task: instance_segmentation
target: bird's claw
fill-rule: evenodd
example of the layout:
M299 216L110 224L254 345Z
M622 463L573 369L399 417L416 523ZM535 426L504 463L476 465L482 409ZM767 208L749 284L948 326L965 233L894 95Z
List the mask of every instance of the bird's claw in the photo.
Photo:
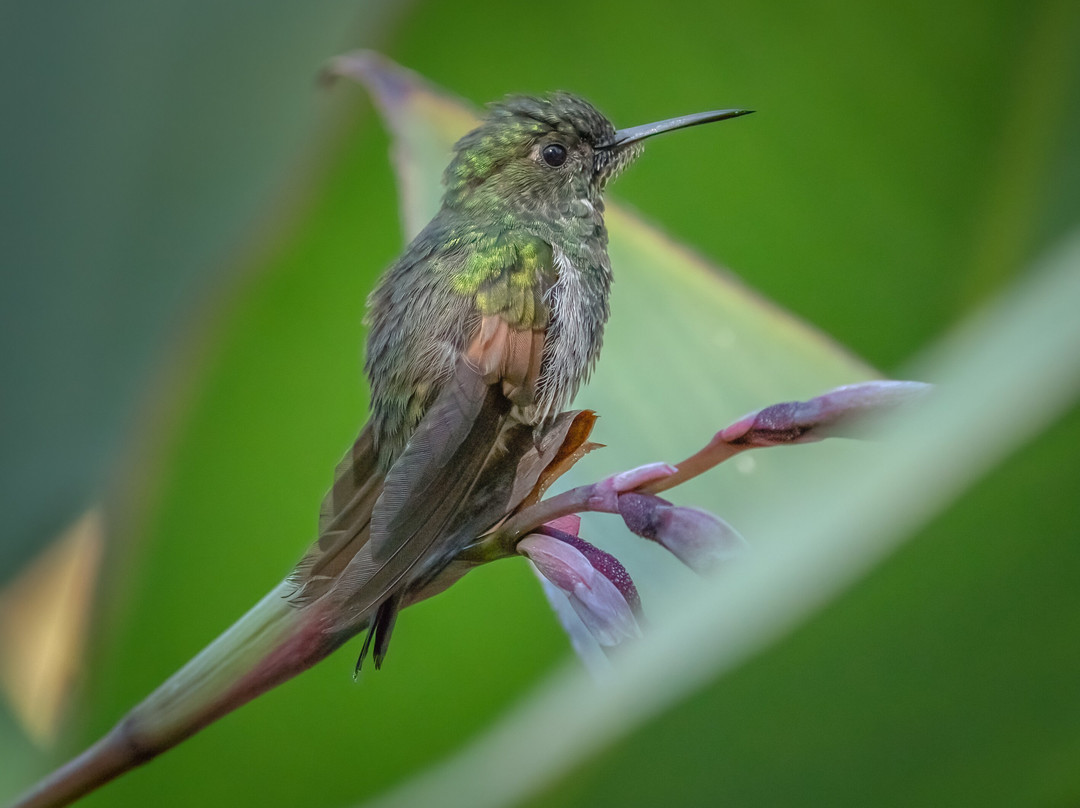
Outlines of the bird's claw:
M594 484L588 500L589 510L611 513L619 513L618 501L619 495L635 490L649 483L668 477L677 472L677 468L669 463L657 462L640 466L608 477Z

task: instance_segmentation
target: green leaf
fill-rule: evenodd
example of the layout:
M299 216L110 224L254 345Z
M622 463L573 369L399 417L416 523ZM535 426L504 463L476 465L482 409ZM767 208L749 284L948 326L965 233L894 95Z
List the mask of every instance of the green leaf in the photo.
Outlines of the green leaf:
M279 0L263 5L254 17L247 3L179 0L142 6L111 0L90 6L67 2L62 8L22 2L4 10L0 64L10 88L0 143L5 160L4 290L0 302L6 349L0 355L4 416L0 424L3 470L0 503L6 522L0 549L0 583L88 506L106 493L119 455L134 444L133 424L146 413L151 387L163 387L162 398L179 394L172 368L189 360L187 334L198 329L231 277L222 266L274 239L269 217L278 229L295 215L296 203L281 198L291 185L294 197L332 118L314 84L320 63L340 44L340 30L360 13L365 17L367 41L374 43L386 26L384 3L322 0L300 6Z

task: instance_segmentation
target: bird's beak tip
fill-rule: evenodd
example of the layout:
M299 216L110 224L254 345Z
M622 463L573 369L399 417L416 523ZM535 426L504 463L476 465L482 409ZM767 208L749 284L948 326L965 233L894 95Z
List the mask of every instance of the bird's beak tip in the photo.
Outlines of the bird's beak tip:
M610 148L628 145L664 132L742 116L752 113L756 110L744 109L726 109L688 115L616 131L611 141L603 145L602 148Z

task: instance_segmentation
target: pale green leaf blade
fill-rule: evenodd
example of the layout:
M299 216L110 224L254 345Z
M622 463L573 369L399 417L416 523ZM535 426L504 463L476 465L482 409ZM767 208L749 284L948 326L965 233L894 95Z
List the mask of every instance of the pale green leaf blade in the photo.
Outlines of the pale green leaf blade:
M241 255L265 250L297 210L298 193L335 116L314 85L320 63L341 44L341 31L362 16L367 43L379 42L388 25L389 3L322 0L301 5L274 0L254 14L247 3L173 0L164 3L6 4L0 15L0 69L7 78L0 151L9 156L3 170L3 292L0 297L5 349L1 354L0 507L6 516L5 539L0 544L0 583L88 506L108 493L117 458L136 441L132 429L171 409L168 400L148 419L146 402L169 398L182 388L175 371L188 357L175 347L200 326L234 276L225 270Z

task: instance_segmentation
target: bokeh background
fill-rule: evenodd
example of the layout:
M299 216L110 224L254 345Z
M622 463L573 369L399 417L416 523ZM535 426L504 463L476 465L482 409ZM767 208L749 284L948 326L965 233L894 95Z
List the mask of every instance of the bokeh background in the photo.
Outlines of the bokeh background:
M364 418L366 393L360 373L363 298L403 242L386 136L360 88L318 86L320 65L354 46L374 47L477 105L511 92L569 88L590 98L621 126L715 106L751 106L759 113L710 138L702 128L656 143L613 194L890 376L998 292L1080 222L1080 10L1073 2L611 3L553 6L459 2L115 2L93 4L10 2L0 10L4 83L0 434L3 669L10 698L0 709L0 797L14 792L92 740L287 573L311 536L330 470ZM1073 804L1080 800L1079 590L1080 574L1080 419L1075 410L994 473L882 566L789 638L611 747L537 800L537 804ZM524 563L487 567L405 617L387 670L352 683L352 646L86 801L86 805L348 805L378 793L462 746L566 659L570 648ZM83 645L29 675L32 684L60 672L55 706L20 673L30 618L71 592L85 592ZM72 523L77 568L58 590L27 574Z

